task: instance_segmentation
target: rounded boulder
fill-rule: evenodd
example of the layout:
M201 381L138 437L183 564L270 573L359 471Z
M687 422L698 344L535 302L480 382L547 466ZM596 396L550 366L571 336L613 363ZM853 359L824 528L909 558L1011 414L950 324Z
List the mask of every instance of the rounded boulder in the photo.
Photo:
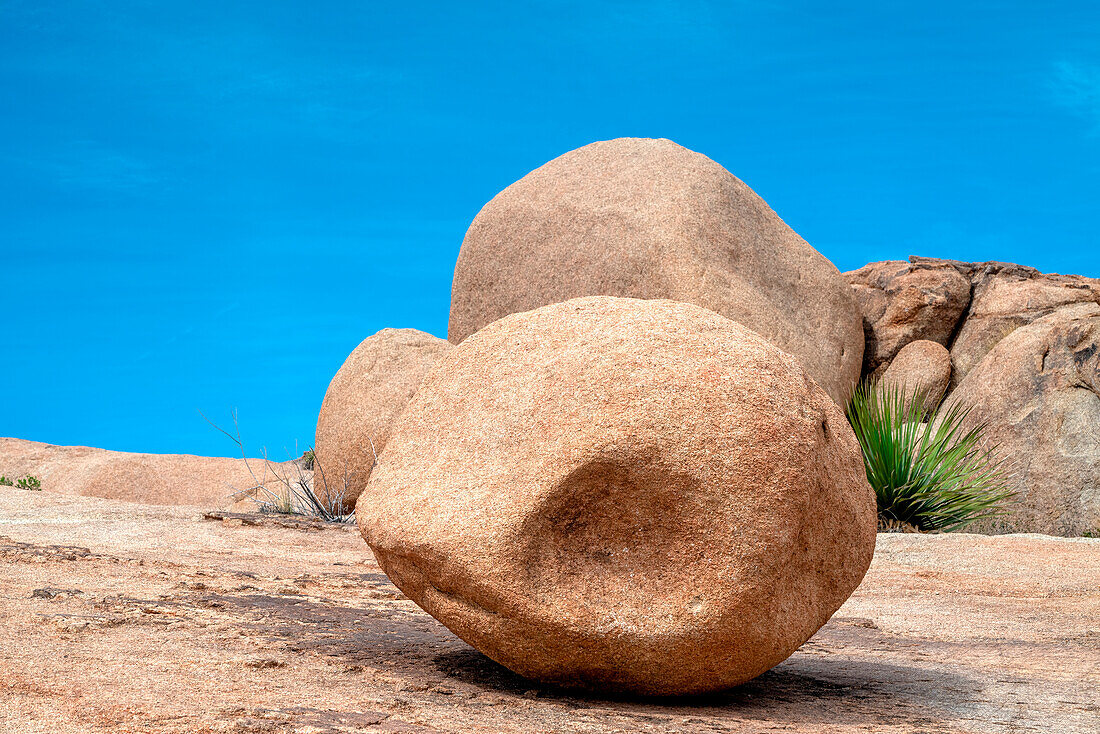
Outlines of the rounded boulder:
M365 486L379 454L387 444L393 422L403 410L432 366L452 348L447 341L417 330L386 328L367 338L350 354L329 385L320 410L316 429L314 451L314 492L324 504L342 511L350 511Z
M843 405L860 376L865 341L858 301L838 269L791 229L757 194L715 161L666 139L623 138L589 144L552 160L501 191L476 216L465 237L455 266L448 337L454 344L503 316L578 297L601 295L684 301L710 309L750 328L802 360L806 371Z
M404 593L468 643L520 675L559 685L657 695L701 693L746 682L782 661L819 629L856 588L869 565L875 545L876 507L854 435L836 404L793 357L738 323L689 303L591 296L505 317L462 342L431 371L401 417L356 509L359 528L385 572Z
M922 412L927 413L935 409L943 399L951 378L951 360L949 351L941 344L928 340L918 340L909 343L901 349L882 375L882 384L904 391L912 398L920 396L923 402Z

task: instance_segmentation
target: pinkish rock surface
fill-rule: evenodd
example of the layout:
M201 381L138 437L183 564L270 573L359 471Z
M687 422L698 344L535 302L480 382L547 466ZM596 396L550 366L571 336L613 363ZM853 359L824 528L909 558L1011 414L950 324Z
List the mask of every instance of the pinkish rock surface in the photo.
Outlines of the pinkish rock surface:
M166 505L202 505L210 507L255 507L246 498L256 486L264 486L276 493L282 489L284 479L309 478L310 472L301 469L292 462L275 463L253 458L246 463L243 459L187 455L127 453L80 446L61 446L11 438L0 438L0 474L12 479L26 475L36 476L41 482L43 491Z
M866 340L863 373L868 374L876 373L893 359L904 346L916 340L927 340L948 346L959 321L970 302L971 288L970 279L946 261L934 261L924 258L911 258L912 262L890 261L871 263L855 271L844 273L857 296L863 318Z
M872 263L844 274L859 299L867 340L863 374L878 373L909 342L924 339L949 347L952 361L952 389L1002 339L1014 330L1059 309L1081 303L1100 303L1100 280L1077 275L1046 274L1030 267L1005 262L966 262L913 256L907 261L888 261Z
M1018 501L1004 518L979 524L980 530L1070 534L1100 531L1096 505L1100 500L1098 413L1096 384L1100 384L1100 368L1091 356L1096 342L1077 315L1100 307L1100 279L1074 275L1047 274L1030 267L1004 262L972 263L911 256L910 262L877 262L845 274L859 298L868 338L865 376L879 377L894 367L890 361L907 346L926 338L948 348L951 364L947 399L979 404L973 416L988 422L991 443L995 437L1020 468L1012 487L1018 491ZM1042 321L1042 328L1027 328Z
M533 732L751 732L755 734L1004 734L1030 732L1093 734L1100 728L1100 541L1036 536L879 535L874 561L859 589L815 636L776 668L742 687L702 698L652 700L584 695L532 684L475 652L391 586L353 527L295 530L272 523L238 525L202 520L202 508L150 506L0 487L0 731L16 734L144 734L418 732L529 734Z
M909 343L901 349L883 373L881 380L883 385L905 390L909 394L923 396L923 408L925 412L935 409L941 401L950 382L951 364L949 351L939 343L927 340L918 340Z
M1012 331L977 364L947 399L971 407L970 421L986 423L987 448L996 448L1007 461L1012 474L1010 486L1018 495L1006 515L976 524L975 529L996 532L1029 531L1060 535L1100 534L1100 304L1085 303L1064 308Z
M968 313L951 346L953 374L952 386L956 385L1004 338L1018 328L1063 308L1083 303L1100 304L1100 280L1074 275L1044 274L1032 268L1008 263L970 263L970 276L974 286L972 299Z

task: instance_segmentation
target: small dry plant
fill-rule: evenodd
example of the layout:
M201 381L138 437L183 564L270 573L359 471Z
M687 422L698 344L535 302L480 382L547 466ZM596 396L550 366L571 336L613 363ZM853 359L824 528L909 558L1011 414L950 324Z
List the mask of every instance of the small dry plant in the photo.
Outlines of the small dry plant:
M200 412L205 421L236 444L253 482L251 487L234 491L229 495L235 500L248 499L255 503L260 512L306 516L328 522L354 524L354 511L347 513L342 512L348 484L345 472L342 491L330 492L324 500L316 495L312 488L314 482L311 475L307 473L310 469L324 477L314 458L313 450L309 449L300 457L296 459L288 453L288 463L273 462L268 458L266 449L262 450L262 460L248 459L240 431L237 413L233 410L232 417L235 432L231 433L216 424ZM255 464L262 464L262 469L257 474Z

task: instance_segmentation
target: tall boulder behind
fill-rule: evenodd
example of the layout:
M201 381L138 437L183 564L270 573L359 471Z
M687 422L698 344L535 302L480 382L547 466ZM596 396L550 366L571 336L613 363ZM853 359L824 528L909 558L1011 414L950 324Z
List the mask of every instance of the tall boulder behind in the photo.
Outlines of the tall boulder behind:
M864 344L861 316L855 298L837 268L786 225L750 188L711 159L664 139L623 138L593 143L558 157L503 190L480 211L466 234L455 269L448 337L455 344L500 317L581 296L607 295L683 301L702 306L749 327L800 359L809 374L838 402L845 401L860 374Z
M370 476L377 454L381 453L389 438L392 423L403 410L429 370L452 347L447 341L414 329L383 329L363 341L348 357L329 385L319 414L315 438L314 491L323 503L341 511L350 511Z

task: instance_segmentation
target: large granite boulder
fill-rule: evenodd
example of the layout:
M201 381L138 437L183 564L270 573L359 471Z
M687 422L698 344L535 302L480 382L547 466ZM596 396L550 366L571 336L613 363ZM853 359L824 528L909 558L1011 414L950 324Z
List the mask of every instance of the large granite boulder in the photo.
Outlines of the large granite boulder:
M562 155L520 179L493 198L475 218L464 239L455 269L448 339L456 343L502 316L581 296L608 295L653 299L665 298L697 304L742 323L801 359L808 373L837 401L844 401L859 378L864 344L861 317L853 295L834 265L788 227L756 193L714 161L667 140L625 138L594 143Z
M396 424L385 451L356 507L359 527L382 567L403 592L470 644L521 675L558 684L650 694L696 693L740 684L781 662L820 628L855 589L868 567L875 543L876 507L855 437L838 407L793 357L744 327L699 306L672 301L589 297L505 317L462 342L430 372Z
M922 396L922 408L925 413L936 408L943 398L950 381L951 369L950 355L947 349L939 343L927 340L916 340L903 347L882 374L882 383L885 387L903 390L914 396ZM911 400L905 401L911 404Z
M1006 458L1013 473L1011 486L1018 494L1007 515L974 526L977 531L1010 532L1038 532L1064 536L1100 531L1100 305L1088 303L1064 308L1016 329L999 341L967 375L947 399L972 407L971 421L987 423L988 446L999 446L999 453Z
M449 342L418 330L386 328L367 338L350 354L329 385L320 410L316 429L314 451L314 492L324 504L340 511L350 511L370 476L375 460L387 443L393 421L401 412L433 365L452 348Z
M878 374L907 344L920 339L948 346L956 328L970 301L971 285L969 278L949 261L912 258L910 262L890 261L871 263L857 270L844 273L856 294L862 314L866 340L864 374Z

